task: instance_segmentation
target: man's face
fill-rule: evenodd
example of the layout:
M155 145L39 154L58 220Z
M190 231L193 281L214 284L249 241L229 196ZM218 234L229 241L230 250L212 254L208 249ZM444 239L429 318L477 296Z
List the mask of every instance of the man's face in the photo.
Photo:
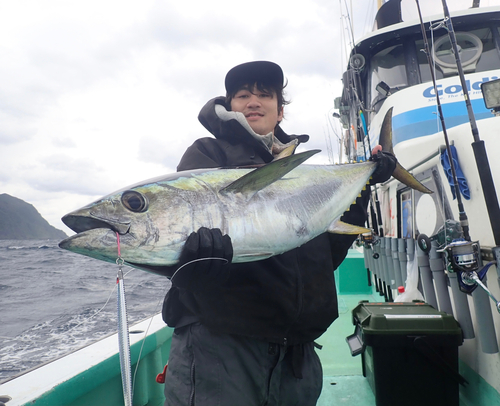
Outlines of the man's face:
M240 112L244 114L251 128L258 134L265 135L272 131L274 135L274 129L277 123L283 119L283 107L278 112L278 103L276 95L270 92L262 92L255 87L250 91L247 87L238 91L231 100L231 111Z

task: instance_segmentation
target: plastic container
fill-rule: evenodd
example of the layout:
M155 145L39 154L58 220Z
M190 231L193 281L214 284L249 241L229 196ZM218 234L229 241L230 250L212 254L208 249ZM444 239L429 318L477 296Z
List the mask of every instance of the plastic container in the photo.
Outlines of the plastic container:
M363 375L367 378L375 396L377 406L417 406L445 406L459 406L459 385L467 382L458 374L458 348L463 342L462 331L453 316L438 311L424 302L408 303L377 303L361 302L352 312L355 333L347 338L353 356L362 354Z

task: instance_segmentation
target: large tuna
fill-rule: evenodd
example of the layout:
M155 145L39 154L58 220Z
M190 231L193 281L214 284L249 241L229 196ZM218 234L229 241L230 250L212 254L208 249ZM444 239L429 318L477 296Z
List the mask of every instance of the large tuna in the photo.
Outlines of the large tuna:
M259 168L221 169L204 169L179 172L143 182L120 190L63 217L63 222L77 234L61 242L59 247L108 262L115 262L117 258L117 239L116 232L120 234L121 256L127 265L162 274L162 266L174 265L189 234L201 227L218 228L231 237L234 251L233 262L256 261L285 252L301 245L326 231L339 233L358 234L367 230L340 222L339 218L366 185L377 164L373 162L339 165L306 165L301 163L319 151L315 150L288 156ZM404 181L416 188L422 186L399 166L395 173L403 173ZM381 144L390 137L391 120L389 114L381 134Z

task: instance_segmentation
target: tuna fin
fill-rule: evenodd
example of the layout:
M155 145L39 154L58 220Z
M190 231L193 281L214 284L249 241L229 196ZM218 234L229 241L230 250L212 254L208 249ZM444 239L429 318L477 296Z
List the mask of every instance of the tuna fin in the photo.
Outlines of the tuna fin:
M408 186L423 193L429 194L434 192L429 189L420 182L403 167L398 163L397 164L392 176Z
M295 144L287 147L276 156L273 161L275 161L292 155L294 152L297 146L297 144Z
M394 154L393 148L392 135L392 120L393 106L387 112L384 118L381 128L379 140L379 144L382 146L382 150L390 153Z
M343 222L340 220L335 220L329 226L327 231L331 233L338 234L347 234L356 235L366 233L371 231L364 227L353 225Z
M220 190L220 193L226 194L231 193L241 193L249 197L258 191L268 186L281 178L312 156L321 150L311 150L299 154L291 155L281 159L273 161L265 166L256 169L233 182Z
M392 116L393 108L391 107L387 112L384 118L381 129L379 141L383 151L389 152L394 155L392 137ZM398 162L392 176L401 182L414 189L424 193L434 193L420 182L403 167Z
M271 252L255 252L257 253L241 254L238 256L241 258L255 258L258 260L268 258L274 255L276 255Z

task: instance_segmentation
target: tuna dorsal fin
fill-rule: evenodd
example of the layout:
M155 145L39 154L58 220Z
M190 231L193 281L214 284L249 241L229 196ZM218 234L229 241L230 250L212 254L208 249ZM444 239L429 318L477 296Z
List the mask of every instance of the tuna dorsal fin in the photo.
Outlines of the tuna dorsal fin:
M321 150L311 150L308 151L288 156L278 160L276 160L245 175L220 190L220 192L224 194L233 193L241 193L250 196L278 180L312 156Z
M381 129L380 135L379 142L383 150L391 153L394 155L392 139L392 118L393 108L391 107L387 112L384 118ZM403 183L410 187L423 193L434 193L421 183L403 167L398 162L392 176Z
M345 234L356 235L366 233L370 231L370 230L364 227L353 225L343 222L339 220L335 220L329 226L327 231L331 233L338 234Z

